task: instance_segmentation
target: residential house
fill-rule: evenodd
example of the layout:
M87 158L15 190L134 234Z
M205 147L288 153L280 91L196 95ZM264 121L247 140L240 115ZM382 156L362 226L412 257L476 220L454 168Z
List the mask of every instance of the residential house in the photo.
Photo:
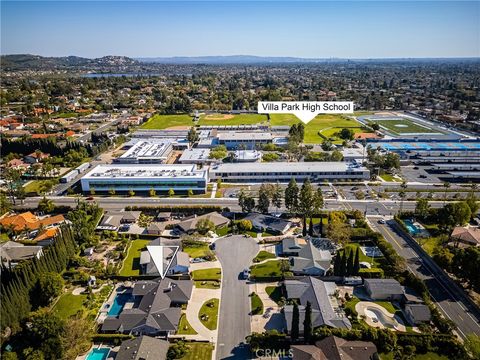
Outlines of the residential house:
M165 359L167 358L167 354L170 344L168 341L144 335L130 340L126 340L122 342L114 360L142 360Z
M8 168L10 168L21 171L22 174L31 166L23 161L24 160L18 159L13 159L6 163Z
M298 256L300 250L307 244L306 240L302 238L292 237L287 237L289 238L284 238L280 244L279 244L277 252L278 252L279 256L289 257L290 256Z
M159 222L153 222L149 224L146 229L146 233L149 235L158 235L158 236L162 235L162 234L165 229L165 225Z
M158 336L169 336L177 331L181 315L181 305L188 303L192 293L193 284L191 280L173 280L169 278L159 279L153 280L138 281L122 296L129 296L129 300L126 302L121 311L117 316L108 316L105 320L101 328L101 332L130 334L137 336L143 335Z
M305 277L301 278L285 280L284 283L288 299L295 299L299 305L300 323L302 325L305 318L305 305L310 302L312 310L312 321L313 327L328 326L335 328L342 328L349 329L352 327L350 322L337 302L335 294L337 288L334 282L325 282L313 277ZM293 305L286 305L284 308L284 314L287 326L287 330L290 331L292 326ZM299 331L304 331L301 325Z
M414 325L418 325L424 323L430 322L431 318L431 314L430 310L428 306L424 304L420 304L406 304L404 307L404 312L409 322Z
M273 234L285 234L292 226L292 222L282 219L278 217L268 215L256 213L251 213L243 219L248 220L252 223L253 228L259 231L272 233Z
M8 241L0 245L0 255L1 263L6 266L15 266L22 261L31 259L36 257L38 260L43 254L43 246L29 246L19 243L11 241Z
M128 224L136 223L140 217L142 211L106 211L98 227L96 228L100 229L117 231L124 225L128 226Z
M310 275L323 276L327 272L331 265L332 256L329 250L320 250L315 247L312 242L306 241L304 245L300 245L300 248L296 254L289 257L290 269L295 275ZM290 249L290 251L294 251L296 249Z
M180 250L180 241L159 238L150 242L146 250L141 252L140 259L141 272L145 275L150 275L159 276L160 274L158 266L162 267L161 271L168 270L162 275L188 274L190 266L188 254Z
M330 336L322 340L317 341L315 345L292 345L291 348L293 352L292 358L296 360L369 360L378 359L377 348L372 342L346 340L335 336Z
M210 220L215 226L215 228L218 228L226 226L229 224L230 220L217 212L213 212L199 216L195 215L183 220L176 224L176 228L183 232L188 233L192 233L196 231L196 227L198 222L204 219Z
M32 164L38 163L45 159L47 159L49 156L50 155L42 152L32 152L31 154L27 155L24 157L24 161L27 163Z
M367 293L373 300L400 301L404 300L404 289L400 283L396 280L392 279L364 279L364 286Z
M476 246L480 246L480 229L476 227L455 227L451 234L451 238L454 245L460 247Z
M66 221L63 215L48 216L40 218L30 212L24 212L26 213L6 215L0 218L0 225L6 229L10 229L15 232L18 233L25 231L27 233L27 237L40 237L38 241L53 239L54 236L52 232L45 233L45 230L57 227ZM37 233L41 230L40 234ZM49 235L53 235L50 238Z

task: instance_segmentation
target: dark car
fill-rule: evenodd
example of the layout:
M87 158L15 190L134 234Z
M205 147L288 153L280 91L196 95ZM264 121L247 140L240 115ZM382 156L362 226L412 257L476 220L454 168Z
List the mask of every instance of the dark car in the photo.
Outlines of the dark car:
M95 199L91 196L89 197L87 197L86 200L90 201Z

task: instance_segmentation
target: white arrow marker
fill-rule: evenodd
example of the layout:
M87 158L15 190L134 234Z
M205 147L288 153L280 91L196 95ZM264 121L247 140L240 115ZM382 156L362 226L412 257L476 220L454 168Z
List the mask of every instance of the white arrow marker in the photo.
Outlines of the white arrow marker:
M147 246L147 249L150 255L151 259L154 263L162 279L165 277L176 256L180 246L155 246Z

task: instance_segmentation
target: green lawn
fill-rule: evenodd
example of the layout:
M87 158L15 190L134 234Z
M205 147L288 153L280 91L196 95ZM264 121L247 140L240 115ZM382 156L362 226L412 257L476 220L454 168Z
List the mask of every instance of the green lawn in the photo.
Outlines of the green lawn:
M266 292L273 301L278 304L281 300L282 296L282 290L280 286L269 286L265 288L265 290Z
M207 300L202 306L199 312L198 316L201 322L210 330L215 330L217 327L218 315L219 303L219 299L213 298L214 299ZM202 320L202 316L206 315L208 317L204 320ZM214 306L207 306L211 304Z
M84 303L87 298L87 295L73 295L69 292L62 295L59 299L55 304L52 310L56 314L63 319L67 319L72 316L76 314L81 310L84 309Z
M202 114L198 123L198 125L249 125L262 123L267 121L267 116L263 114L239 114L231 115L232 117L228 119L223 119L224 116L230 116L227 114Z
M194 281L195 285L195 287L200 288L215 289L219 289L220 287L220 281Z
M358 297L353 297L353 298L345 303L344 307L345 309L349 309L352 314L357 314L355 307L358 302L360 302L360 299L356 298Z
M44 182L52 181L50 180L33 180L28 183L28 184L24 186L25 193L28 194L32 193L37 195L40 194L40 188Z
M378 123L382 127L383 127L396 134L417 133L441 133L438 131L427 128L407 119L398 120L394 119L390 120L386 119L380 120L369 120L374 123Z
M274 278L274 277L278 278L282 276L281 265L282 261L288 264L288 260L271 260L264 263L251 266L251 278L255 279L256 278Z
M392 182L401 182L401 180L396 177L392 177L394 176L390 174L384 174L379 176L385 181Z
M192 272L192 276L193 280L215 280L220 281L221 277L221 269L219 268L208 268L210 269L206 269L196 270Z
M330 114L321 114L305 125L305 131L304 142L308 144L321 143L325 140L322 137L318 135L319 130L325 137L333 137L335 142L341 143L343 141L339 139L333 134L339 132L343 128L347 127L352 129L355 133L368 131L362 129L362 125L355 120L340 115ZM292 125L301 121L293 114L271 114L270 117L271 121L271 125Z
M187 345L190 349L187 354L179 360L211 360L212 356L213 349L213 345L211 343L197 342L188 342Z
M124 259L122 267L119 273L120 276L136 276L140 275L140 254L142 250L146 247L150 240L132 240L130 244L126 258Z
M207 243L204 244L196 246L184 246L183 248L183 252L185 252L192 258L201 258L208 255L211 251Z
M175 126L190 126L194 125L193 119L191 115L186 114L168 115L163 115L155 114L146 122L139 128L144 129L163 129Z
M191 326L188 321L185 314L182 314L178 325L178 330L176 334L179 335L196 335L197 333Z
M359 248L360 262L366 262L370 263L373 267L380 267L381 263L381 259L383 260L383 258L375 258L370 257L366 256ZM340 250L339 253L340 254L344 251L346 250L348 255L352 250L355 254L357 248L359 247L359 244L355 243L350 243L345 245L344 249Z
M391 302L385 301L375 301L375 303L381 306L386 309L386 310L392 314L394 314L398 311L397 310Z
M418 242L427 253L431 256L432 256L435 249L436 248L441 245L441 237L429 237L427 238L421 238L417 239Z
M263 303L259 296L255 293L253 292L250 296L251 307L251 311L252 315L259 315L263 314Z
M255 263L263 261L268 259L272 259L276 257L276 255L267 251L261 250L253 260Z

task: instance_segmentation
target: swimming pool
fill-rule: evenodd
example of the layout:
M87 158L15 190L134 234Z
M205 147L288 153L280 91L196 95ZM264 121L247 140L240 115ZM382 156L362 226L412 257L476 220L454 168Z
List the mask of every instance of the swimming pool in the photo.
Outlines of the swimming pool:
M421 229L417 228L414 224L412 220L408 219L405 219L404 222L405 226L411 235L416 235L421 232Z
M109 354L110 350L109 348L98 348L91 350L86 359L87 360L106 360Z
M108 312L108 316L118 316L122 311L125 304L126 303L132 299L132 296L129 294L117 294L112 305L111 306Z

